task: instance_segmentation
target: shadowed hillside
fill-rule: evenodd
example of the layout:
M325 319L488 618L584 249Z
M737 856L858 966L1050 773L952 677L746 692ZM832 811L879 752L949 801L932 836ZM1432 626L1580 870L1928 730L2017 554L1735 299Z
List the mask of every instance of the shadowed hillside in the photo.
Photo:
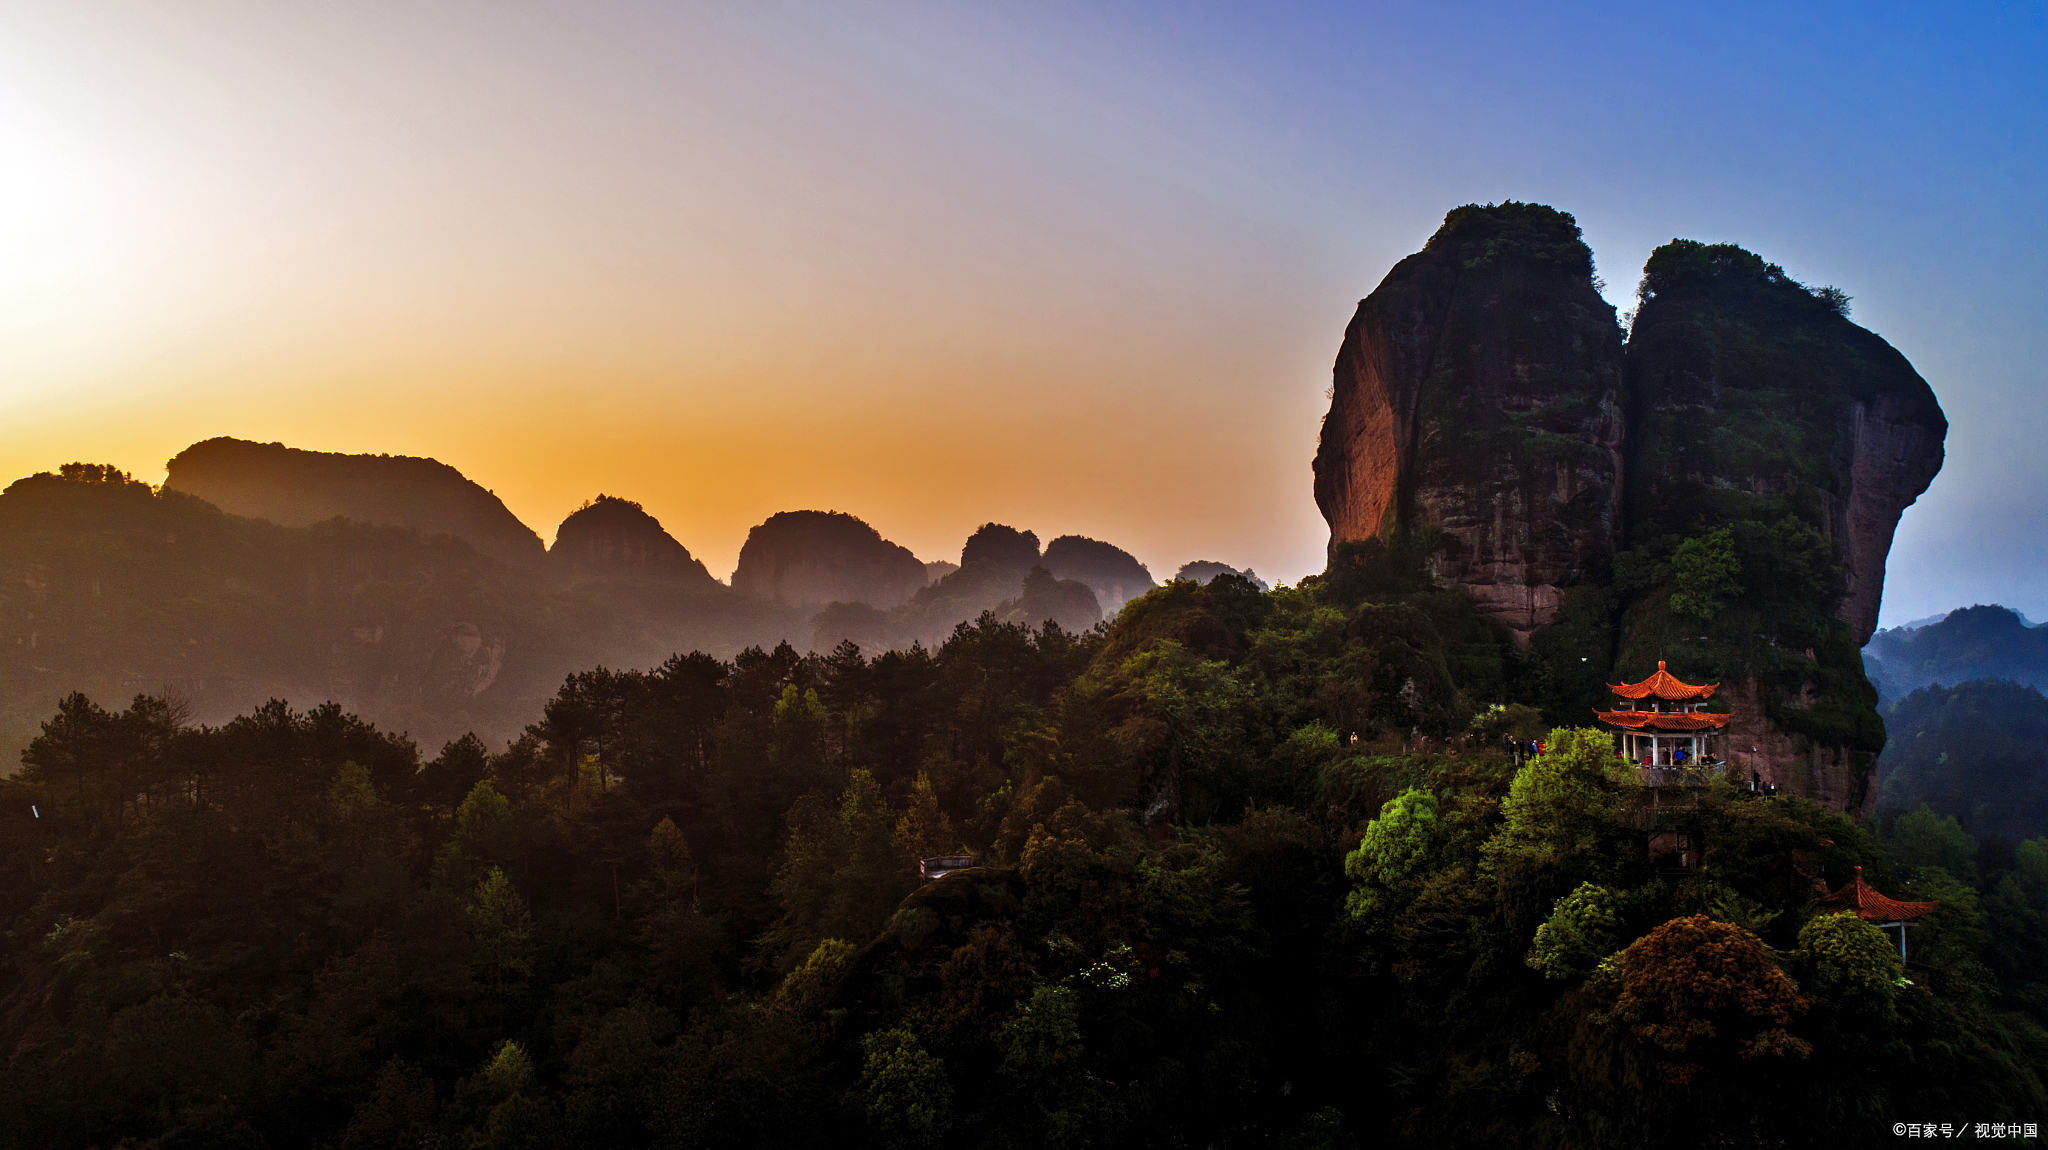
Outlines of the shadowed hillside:
M1881 760L1880 810L1891 815L1925 804L1939 815L1955 817L1966 831L1980 837L1998 836L2014 842L2048 835L2048 701L2036 687L2003 680L1981 679L1945 686L1938 683L1913 690L1884 711L1889 739Z
M267 705L207 728L146 697L121 708L72 695L50 710L0 808L0 1150L207 1146L622 1148L1038 1147L1675 1147L1868 1145L1935 1113L2024 1119L2048 1111L2048 839L1985 843L1928 811L1900 816L1884 836L1814 802L1717 785L1665 789L1663 812L1685 818L1700 865L1662 868L1647 846L1654 800L1599 731L1557 730L1518 764L1490 738L1467 737L1455 634L1480 617L1460 593L1373 580L1356 564L1347 577L1265 592L1238 576L1168 582L1086 635L979 618L932 649L679 655L643 672L591 667L568 677L501 752L466 738L426 751L337 709ZM1857 883L1916 906L1909 961L1881 928L1820 901ZM919 863L958 853L974 864L926 880Z
M177 699L195 720L216 722L275 697L310 703L330 701L431 744L474 731L495 743L512 736L569 671L597 664L646 667L692 647L728 654L805 630L803 617L734 595L630 503L609 499L571 517L558 548L576 586L550 586L533 567L501 564L459 538L338 518L298 528L232 515L175 488L156 491L109 466L73 465L12 483L0 498L0 736L18 748L53 701L74 689L113 703L144 693Z
M930 581L926 567L908 549L883 539L875 529L854 516L839 512L799 511L778 513L751 530L739 556L731 584L736 591L785 605L817 608L833 602L860 602L883 610L899 606Z
M550 578L567 585L601 579L667 583L696 592L711 592L720 586L701 563L636 502L602 494L566 518L558 527L554 544L547 554L546 568Z
M1126 603L1158 585L1146 568L1127 552L1111 544L1079 536L1069 535L1056 538L1045 548L1043 565L1056 577L1082 582L1095 591L1104 616L1113 616Z
M168 462L167 488L195 495L230 513L301 528L336 517L414 529L426 534L451 534L466 541L478 551L510 566L538 566L545 552L541 540L492 494L449 466L432 459L383 455L343 455L219 437L193 444Z

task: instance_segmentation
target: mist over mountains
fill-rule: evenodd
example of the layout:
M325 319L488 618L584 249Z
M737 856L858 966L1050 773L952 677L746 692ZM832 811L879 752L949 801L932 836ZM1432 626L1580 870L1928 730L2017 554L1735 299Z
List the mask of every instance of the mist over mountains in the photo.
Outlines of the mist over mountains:
M1879 631L1863 651L1863 661L1871 681L1885 702L1896 702L1915 689L1937 683L1952 685L1970 680L1995 679L2039 687L2048 686L2048 628L2028 624L2018 612L1999 605L1976 605L1955 610L1936 620Z
M79 464L17 481L0 494L0 611L15 641L0 645L0 742L24 746L57 698L74 689L115 704L140 693L178 700L196 721L221 721L274 697L309 703L329 700L432 747L472 731L496 744L518 733L568 673L593 666L651 667L691 649L726 659L751 646L826 650L849 638L869 651L942 643L957 625L994 610L1000 619L1086 631L1156 584L1138 560L1109 543L1065 535L1041 554L1035 534L989 523L964 543L959 563L921 560L849 513L781 512L751 531L730 585L719 580L634 500L602 493L563 519L549 548L488 490L432 458L324 453L220 437L194 444L170 460L166 484L156 491L111 466Z
M350 455L300 450L277 443L265 444L217 436L190 446L168 461L165 488L196 496L230 513L289 527L303 527L336 518L415 529L425 535L450 534L466 541L479 552L513 567L540 565L547 550L540 537L511 513L496 496L449 466L432 459L384 455Z
M1967 833L2016 842L2048 833L2048 700L2039 689L2048 685L2048 628L2029 625L2021 614L2000 605L1974 605L1930 619L1878 632L1862 654L1871 682L1878 690L1888 738L1879 763L1879 816L1893 817L1926 804L1935 814L1956 818Z

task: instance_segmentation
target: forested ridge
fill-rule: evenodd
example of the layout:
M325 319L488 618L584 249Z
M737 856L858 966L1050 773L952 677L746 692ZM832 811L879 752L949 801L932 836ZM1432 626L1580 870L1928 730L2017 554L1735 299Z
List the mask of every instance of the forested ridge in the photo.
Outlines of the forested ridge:
M174 699L62 700L0 792L0 1146L666 1147L877 1146L1797 1145L1888 1137L1893 1121L2022 1122L2048 1117L2048 840L1982 840L1923 809L1874 830L1798 797L1752 798L1723 783L1680 796L1705 849L1695 871L1657 870L1645 849L1643 798L1602 732L1555 730L1546 754L1512 761L1500 740L1544 734L1535 708L1481 704L1513 693L1512 649L1478 626L1464 599L1360 575L1268 591L1230 575L1154 589L1085 635L982 618L932 650L679 656L654 669L571 675L523 737L499 749L465 737L430 754L339 710L275 702L217 727L187 723ZM1817 904L1857 868L1888 896L1941 902L1898 966L1896 938ZM965 849L981 866L920 883L917 859Z

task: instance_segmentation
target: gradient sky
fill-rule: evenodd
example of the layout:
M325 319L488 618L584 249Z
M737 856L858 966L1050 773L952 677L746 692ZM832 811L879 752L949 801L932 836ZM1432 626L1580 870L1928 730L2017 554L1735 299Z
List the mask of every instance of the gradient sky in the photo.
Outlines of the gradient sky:
M193 440L223 434L323 450L433 455L492 489L541 534L598 491L637 498L717 574L730 572L747 529L778 509L853 511L925 558L950 558L983 520L1118 542L1164 577L1189 558L1218 558L1287 582L1320 568L1325 538L1308 471L1335 350L1354 305L1457 204L1515 198L1575 212L1617 304L1626 308L1647 252L1672 236L1743 243L1801 279L1847 289L1856 319L1897 345L1932 383L1951 420L1948 467L1902 523L1885 596L1886 625L1982 600L2048 618L2048 339L2048 18L2042 5L1251 4L461 3L37 3L0 1L0 477L94 459L160 482L163 461Z

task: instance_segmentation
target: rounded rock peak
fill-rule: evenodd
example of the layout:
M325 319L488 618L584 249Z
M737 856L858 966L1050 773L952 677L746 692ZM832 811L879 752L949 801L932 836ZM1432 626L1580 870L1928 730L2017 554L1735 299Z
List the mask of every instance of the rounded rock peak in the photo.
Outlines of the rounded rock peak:
M882 537L876 529L856 516L836 511L801 510L777 513L751 530L739 556L731 585L741 593L788 604L821 605L834 602L860 602L886 609L900 604L930 581L925 566L909 550Z
M1034 532L1023 531L991 522L977 529L964 544L961 556L962 568L984 565L1019 568L1028 568L1038 564L1041 556L1038 539Z
M1593 269L1592 254L1573 215L1544 205L1507 200L1498 204L1468 204L1452 209L1424 247L1424 253L1454 258L1470 269L1487 267L1501 256L1590 277Z
M712 587L716 582L700 562L636 501L601 494L562 520L548 554L549 572L559 579L621 578L675 580Z

